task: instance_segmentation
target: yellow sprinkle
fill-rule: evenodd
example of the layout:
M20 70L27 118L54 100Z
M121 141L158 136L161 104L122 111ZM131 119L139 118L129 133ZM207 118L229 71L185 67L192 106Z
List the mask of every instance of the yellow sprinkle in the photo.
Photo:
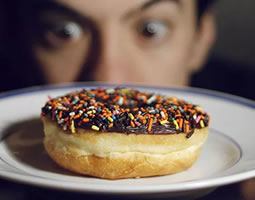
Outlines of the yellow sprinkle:
M195 109L198 111L203 112L203 110L200 106L196 106Z
M201 119L200 124L201 128L204 128L205 126L203 119L202 121Z
M176 120L173 121L176 127L176 129L179 129L179 126Z
M133 119L134 121L134 117L132 113L129 113L128 115L132 121Z
M70 128L72 133L76 133L75 124L74 126L74 121L72 119Z
M93 124L91 128L96 131L99 131L100 129L98 126L94 125Z
M165 124L169 123L168 120L164 120L160 121L161 126L162 125L166 125Z
M113 122L113 119L110 117L106 118L111 122Z

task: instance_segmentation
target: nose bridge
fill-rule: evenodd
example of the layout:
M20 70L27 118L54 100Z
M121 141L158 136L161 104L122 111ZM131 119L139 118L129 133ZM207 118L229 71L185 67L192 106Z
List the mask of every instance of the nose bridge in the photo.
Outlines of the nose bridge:
M105 25L101 31L100 54L100 64L109 65L113 67L114 63L116 63L118 58L120 57L121 52L120 36L118 33L118 32L117 28L113 27L115 26L110 24L105 24Z
M103 30L101 30L100 39L100 51L98 60L95 72L95 76L96 80L103 81L117 82L121 82L125 77L124 71L124 65L127 64L125 60L126 56L124 52L124 48L122 48L122 44L121 42L122 38L120 34L119 36L119 31L112 25L106 25L105 23Z

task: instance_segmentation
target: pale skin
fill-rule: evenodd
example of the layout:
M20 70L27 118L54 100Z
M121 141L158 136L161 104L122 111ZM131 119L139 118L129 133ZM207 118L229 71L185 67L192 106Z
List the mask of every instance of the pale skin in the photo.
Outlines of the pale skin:
M58 13L44 14L42 18L52 22L61 21L64 27L71 31L70 37L60 37L58 33L49 30L45 32L44 36L51 47L46 47L39 44L34 45L35 53L48 83L58 83L75 81L79 76L83 68L93 67L93 71L92 75L94 80L120 84L127 83L139 83L153 85L165 85L163 86L176 85L182 86L188 84L190 75L202 66L214 41L215 35L214 19L212 14L208 11L202 18L199 25L197 23L195 1L187 0L113 0L108 0L105 4L100 0L57 0L56 2L74 12L81 18L85 18L94 29L87 27L69 16L67 18L64 13ZM95 37L99 42L97 47L93 54L96 60L92 65L88 66L87 61L91 51Z

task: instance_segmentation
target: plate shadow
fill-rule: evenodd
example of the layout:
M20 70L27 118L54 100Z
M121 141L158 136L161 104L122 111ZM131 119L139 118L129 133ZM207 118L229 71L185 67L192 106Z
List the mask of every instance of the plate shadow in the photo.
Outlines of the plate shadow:
M48 155L43 145L43 140L44 136L43 129L43 125L40 118L32 118L27 120L19 122L12 124L4 131L1 139L6 145L10 153L15 159L24 164L40 170L56 173L64 175L68 175L77 176L77 175L62 168L57 165Z

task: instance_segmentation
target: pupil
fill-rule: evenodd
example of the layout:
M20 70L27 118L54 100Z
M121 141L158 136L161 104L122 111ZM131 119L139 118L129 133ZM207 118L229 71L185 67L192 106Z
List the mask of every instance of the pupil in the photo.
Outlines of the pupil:
M68 38L72 37L72 32L68 29L65 27L63 29L59 31L59 36L63 37L64 38Z
M80 31L79 27L76 27L78 26L72 23L71 23L64 25L65 26L59 28L57 31L57 33L60 37L68 39L69 38L74 38L79 37L80 33Z
M154 37L152 36L156 35L157 31L157 28L155 24L150 22L146 23L142 31L143 35L147 37Z

